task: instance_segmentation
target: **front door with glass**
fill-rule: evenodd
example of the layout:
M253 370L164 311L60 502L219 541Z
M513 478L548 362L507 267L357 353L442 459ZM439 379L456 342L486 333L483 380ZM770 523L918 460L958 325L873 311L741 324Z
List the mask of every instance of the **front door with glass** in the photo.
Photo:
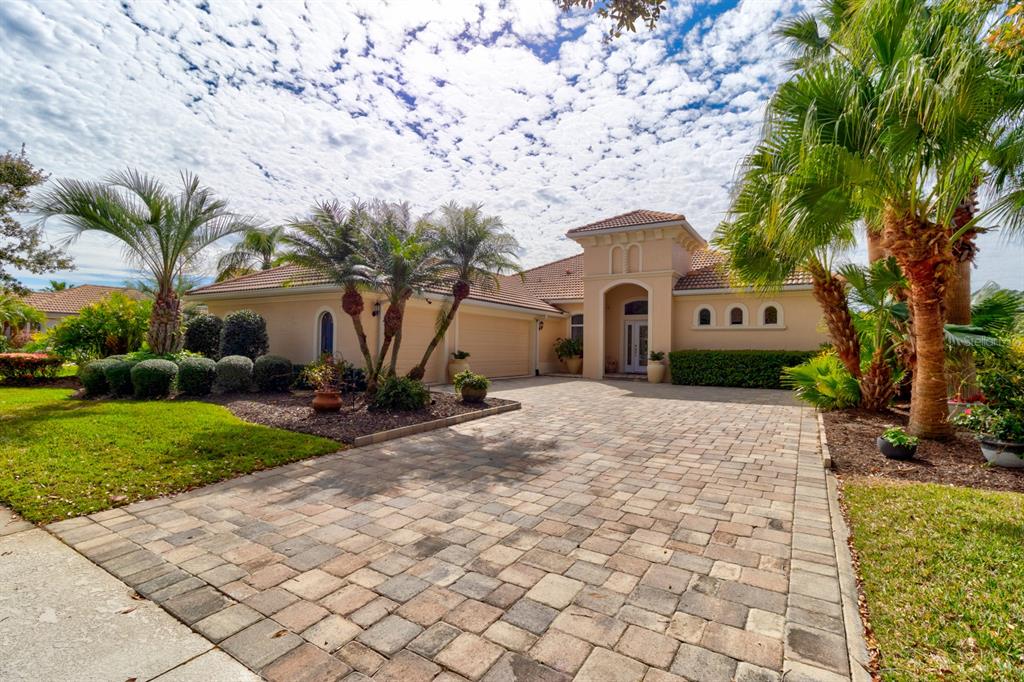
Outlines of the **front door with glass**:
M648 321L626 321L624 335L624 371L628 373L645 373L648 360Z

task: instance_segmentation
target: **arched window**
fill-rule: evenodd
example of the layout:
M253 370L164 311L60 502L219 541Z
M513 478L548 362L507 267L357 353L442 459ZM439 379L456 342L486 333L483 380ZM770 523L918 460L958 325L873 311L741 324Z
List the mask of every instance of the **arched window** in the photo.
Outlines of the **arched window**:
M637 244L632 244L627 249L627 255L626 272L632 273L641 271L641 247Z
M334 328L333 317L330 312L325 311L320 314L318 328L318 355L321 356L325 354L333 355L334 351Z
M570 319L570 337L574 340L583 341L583 328L584 318L583 314L573 314Z
M624 272L624 268L623 261L624 261L623 250L622 246L613 246L610 255L610 273L620 273Z
M778 309L774 306L767 306L763 312L763 325L778 325Z
M640 300L626 303L624 306L624 315L648 315L648 300Z
M729 319L730 325L738 326L744 324L744 312L742 308L738 307L734 307L730 309L729 315Z
M698 326L711 326L712 322L712 314L710 309L705 307L700 309L698 313Z

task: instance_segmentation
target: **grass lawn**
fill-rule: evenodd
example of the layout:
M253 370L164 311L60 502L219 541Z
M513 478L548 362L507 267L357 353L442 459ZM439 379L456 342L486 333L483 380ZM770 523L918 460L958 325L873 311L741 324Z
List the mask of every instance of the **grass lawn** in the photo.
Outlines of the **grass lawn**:
M0 500L30 521L47 522L93 512L134 501L180 491L252 471L342 449L336 441L242 422L223 407L201 402L179 401L85 401L69 399L73 392L67 389L26 388L0 388Z
M850 479L843 485L870 616L881 655L881 671L883 680L1024 680L1024 494L929 484L908 484Z

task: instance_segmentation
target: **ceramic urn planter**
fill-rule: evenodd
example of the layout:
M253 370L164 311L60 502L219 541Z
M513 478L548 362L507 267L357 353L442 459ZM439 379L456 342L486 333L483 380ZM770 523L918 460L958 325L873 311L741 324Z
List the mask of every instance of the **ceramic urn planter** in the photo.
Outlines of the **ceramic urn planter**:
M312 404L314 411L318 413L323 413L338 412L342 404L340 393L334 390L316 390Z

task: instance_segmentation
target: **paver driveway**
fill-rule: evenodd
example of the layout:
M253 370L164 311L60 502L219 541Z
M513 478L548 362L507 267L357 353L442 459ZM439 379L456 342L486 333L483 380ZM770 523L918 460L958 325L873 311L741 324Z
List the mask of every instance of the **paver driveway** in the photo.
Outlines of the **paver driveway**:
M464 425L297 463L194 491L51 525L66 541L269 679L276 680L535 680L777 680L786 668L787 679L847 679L849 673L832 535L815 415L782 392L652 386L642 383L536 379L496 382L493 393L522 401L524 409Z

